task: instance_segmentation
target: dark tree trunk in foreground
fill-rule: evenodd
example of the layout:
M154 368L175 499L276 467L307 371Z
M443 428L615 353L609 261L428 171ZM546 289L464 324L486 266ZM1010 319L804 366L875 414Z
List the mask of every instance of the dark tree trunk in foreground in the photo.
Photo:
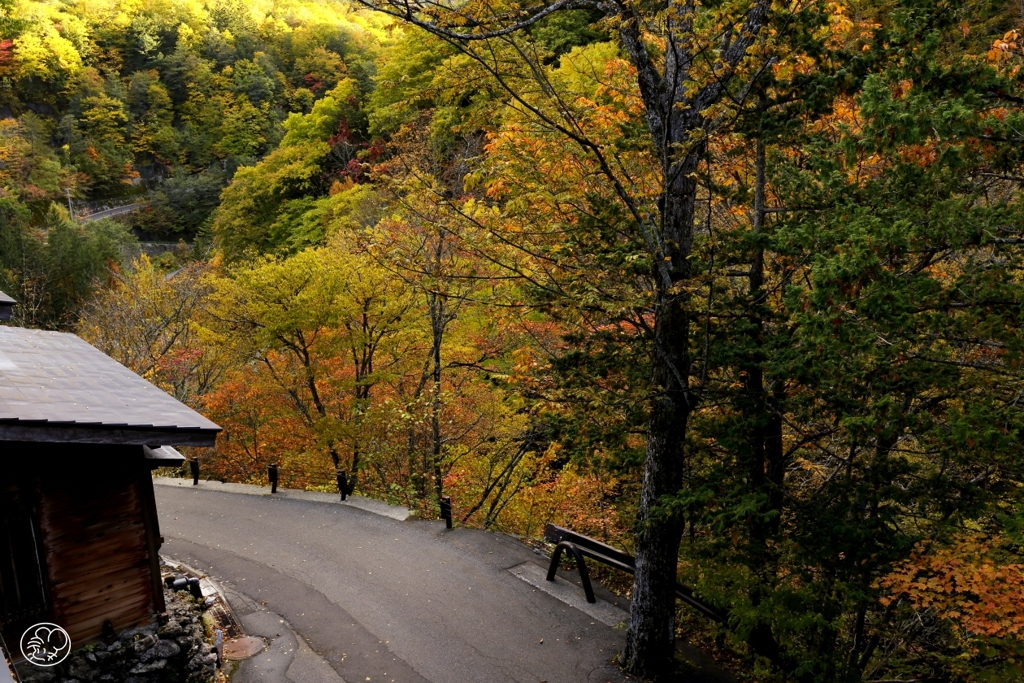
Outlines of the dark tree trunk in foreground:
M722 124L704 114L721 101L735 81L737 67L768 20L769 1L754 2L744 18L738 36L719 53L719 77L696 89L686 88L694 60L692 26L696 11L694 4L682 3L665 25L672 49L666 50L663 69L654 66L639 28L640 19L626 12L619 32L622 44L638 72L638 83L651 136L661 161L664 188L660 203L660 224L653 229L657 237L653 273L656 291L652 360L653 397L648 420L646 454L636 537L637 565L626 649L622 657L625 668L635 675L656 678L671 668L673 661L676 569L684 519L658 511L659 502L678 493L682 486L685 461L684 444L689 416L699 401L700 386L691 387L690 337L693 313L686 292L693 275L690 267L698 186L695 177L705 152L707 136ZM759 72L755 72L739 92L748 93Z
M652 351L652 394L636 541L637 560L631 618L623 662L629 673L654 678L671 667L673 658L676 567L684 520L661 513L661 502L680 491L685 463L683 447L689 416L699 401L699 386L691 388L690 338L693 313L688 298L697 186L696 176L710 135L729 126L731 115L708 112L725 100L742 110L755 82L772 61L763 56L739 69L769 18L770 0L750 0L726 21L729 28L718 36L698 35L695 28L701 8L692 0L671 0L651 8L623 1L565 0L521 6L513 13L475 2L456 9L442 9L434 3L399 0L357 0L366 5L432 32L476 61L523 108L593 156L635 223L636 239L644 244L652 263L654 285ZM615 19L625 56L635 67L647 125L664 183L658 207L632 192L630 179L621 177L605 155L603 140L589 139L569 115L564 121L532 105L505 74L495 52L472 47L478 43L513 43L515 34L559 10L593 9ZM648 47L648 39L665 39L664 54L656 64ZM549 83L540 75L542 90L557 99ZM536 75L542 72L540 64L530 64ZM525 61L530 51L518 51Z
M636 564L630 622L622 664L632 674L656 678L672 664L675 639L675 591L679 547L685 521L678 516L670 516L658 509L663 498L676 495L682 487L684 464L684 444L689 416L695 404L690 385L690 358L689 345L691 322L687 298L677 285L689 280L697 186L694 176L702 150L697 149L665 176L675 181L665 183L661 214L662 249L652 274L657 282L652 367L652 398L646 433L646 450L635 542Z
M684 519L659 516L657 509L660 499L677 493L682 486L683 464L683 447L689 410L685 394L667 370L668 362L686 360L677 357L655 365L654 378L659 394L652 403L647 432L646 457L643 475L636 541L636 565L630 623L622 664L632 673L647 677L658 675L672 660L674 650L676 569ZM672 314L661 316L657 322L656 337L666 338L677 335L687 339L689 322L681 307L670 305Z

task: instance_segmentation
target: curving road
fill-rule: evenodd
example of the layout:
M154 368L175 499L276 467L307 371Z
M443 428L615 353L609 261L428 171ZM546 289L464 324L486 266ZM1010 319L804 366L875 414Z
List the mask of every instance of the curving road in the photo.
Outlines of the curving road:
M108 218L137 210L148 205L144 202L139 202L105 210L79 217L80 222L88 222Z
M161 529L167 541L160 552L206 572L260 612L252 618L275 616L297 636L287 653L307 646L347 683L387 681L398 683L617 683L628 680L610 661L622 649L624 632L562 602L513 575L509 569L545 565L545 558L507 536L466 529L445 530L443 523L395 520L348 506L305 500L246 495L188 488L156 486ZM257 676L250 668L247 680L273 680Z

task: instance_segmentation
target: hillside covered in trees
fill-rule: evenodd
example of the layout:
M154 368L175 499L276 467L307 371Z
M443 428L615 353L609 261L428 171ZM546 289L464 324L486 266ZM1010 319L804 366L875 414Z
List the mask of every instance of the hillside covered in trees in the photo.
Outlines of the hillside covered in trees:
M23 301L22 315L32 324L67 327L75 324L73 310L118 249L131 251L130 236L113 224L89 225L85 235L66 234L58 247L36 233L40 226L60 231L61 217L50 208L54 202L76 213L137 200L149 202L146 210L132 215L127 224L139 234L171 241L200 235L237 167L253 164L281 143L289 114L306 114L330 91L356 110L369 92L386 20L365 12L358 14L345 4L313 2L278 3L128 2L120 0L70 3L33 0L5 0L0 3L0 226L2 285ZM365 122L353 120L352 135L365 134Z
M750 681L1011 681L1024 679L1024 326L1024 6L998 0L716 0L432 3L203 0L0 0L0 288L22 301L19 324L71 330L226 427L214 453L200 453L204 472L232 481L265 484L268 464L279 463L283 486L330 490L336 468L355 474L358 491L436 516L439 496L451 495L460 523L535 537L552 521L628 549L638 557L632 616L623 663L630 672L654 679L671 670L675 634L697 641ZM66 208L70 204L142 198L145 208L114 220L80 223ZM722 610L722 624L673 606L677 578ZM184 242L156 259L140 255L137 236Z

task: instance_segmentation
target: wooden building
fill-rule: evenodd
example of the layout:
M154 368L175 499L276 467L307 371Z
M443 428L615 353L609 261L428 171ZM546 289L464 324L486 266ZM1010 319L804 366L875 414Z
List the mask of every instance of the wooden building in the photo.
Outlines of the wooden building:
M219 427L72 334L0 326L0 631L8 644L15 648L25 628L39 622L54 622L69 632L75 650L102 638L105 621L117 631L151 623L164 608L157 553L161 543L151 473L156 466L179 465L184 461L173 445L213 446Z

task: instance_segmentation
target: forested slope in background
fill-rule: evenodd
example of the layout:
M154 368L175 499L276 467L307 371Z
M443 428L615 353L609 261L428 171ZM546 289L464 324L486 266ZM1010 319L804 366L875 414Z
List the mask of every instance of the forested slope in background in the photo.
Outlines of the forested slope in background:
M643 606L682 579L727 617L716 625L681 607L633 615L629 670L654 677L672 668L670 657L643 638L668 646L676 632L702 644L749 681L1010 681L1024 679L1024 514L1024 362L1024 9L1019 2L872 0L534 4L479 0L452 5L224 2L0 2L0 287L20 300L22 324L70 329L225 427L215 452L199 453L205 474L265 485L269 463L279 463L283 486L330 490L338 468L356 479L357 490L436 517L440 496L451 495L458 522L535 537L552 521L653 559L634 585L605 575ZM120 220L78 224L65 202L131 197L147 184L149 207ZM139 256L132 232L190 242L156 259Z
M27 203L63 198L67 188L75 198L94 199L125 194L125 185L141 177L173 178L205 172L222 175L262 157L282 140L284 119L292 112L308 113L316 101L343 82L349 83L349 96L360 99L370 92L382 21L367 13L357 14L344 2L204 2L179 0L157 3L114 1L65 2L30 0L5 0L1 8L3 38L0 42L0 110L3 114L4 187ZM196 179L195 191L210 192Z
M132 250L113 248L111 240L130 247L131 237L115 226L86 225L84 241L103 244L78 257L47 245L39 230L62 220L50 208L52 201L80 213L139 200L148 205L122 222L150 239L191 241L201 232L237 167L253 163L280 144L288 115L307 112L331 90L354 106L369 94L385 21L364 10L356 13L348 4L329 2L167 2L4 0L0 7L0 238L6 246L0 257L0 286L26 303L18 314L33 324L67 326L75 322L70 310L83 301L88 285L111 258L131 260ZM366 132L365 121L353 120L347 134L358 140ZM55 285L54 271L71 272Z

